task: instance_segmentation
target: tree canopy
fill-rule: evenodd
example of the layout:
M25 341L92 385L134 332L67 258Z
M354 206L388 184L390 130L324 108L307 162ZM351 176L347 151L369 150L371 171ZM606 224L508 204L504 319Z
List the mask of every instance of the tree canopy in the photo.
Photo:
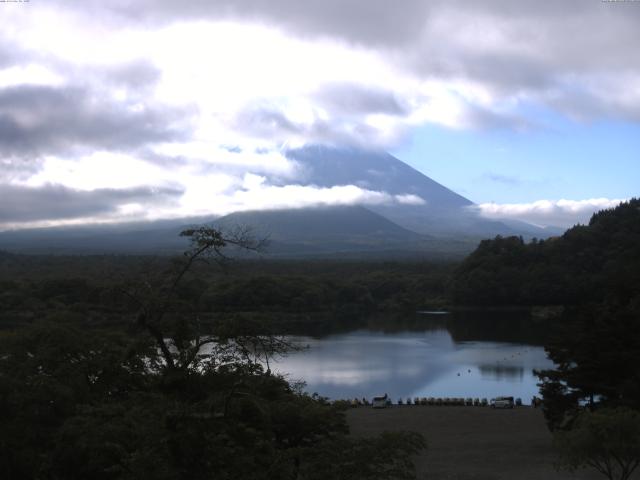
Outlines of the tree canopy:
M551 428L568 428L576 414L586 403L590 408L624 406L640 409L640 366L637 361L640 354L640 199L633 199L614 208L594 214L588 225L571 228L561 237L527 243L516 237L485 240L455 271L452 281L453 296L457 302L481 304L558 305L563 306L563 313L557 318L546 348L549 357L557 364L556 368L539 372L546 418Z
M629 479L640 463L640 412L622 408L616 409L603 409L596 412L584 411L577 417L571 430L555 432L554 441L559 453L559 467L573 471L582 467L592 467L610 480L625 480Z
M227 245L251 246L237 237L226 238L216 230L205 228L184 232L193 239L193 247L159 276L146 276L125 284L121 293L139 310L132 323L89 328L75 316L60 315L54 322L38 322L21 330L0 332L0 475L8 480L35 479L257 479L314 479L329 464L338 479L407 479L415 477L410 456L426 446L418 434L400 433L365 440L349 437L342 404L332 404L320 397L308 395L268 369L268 359L291 348L285 338L271 334L262 323L232 317L202 328L196 310L189 310L187 298L178 293L195 265L212 253L218 260Z

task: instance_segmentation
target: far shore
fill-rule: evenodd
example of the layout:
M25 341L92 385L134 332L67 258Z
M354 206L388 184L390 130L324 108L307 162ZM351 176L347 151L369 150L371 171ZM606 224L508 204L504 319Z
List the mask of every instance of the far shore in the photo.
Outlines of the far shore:
M554 468L555 456L552 444L552 436L547 428L541 410L528 407L518 407L512 410L496 410L486 407L470 407L395 405L385 409L375 409L365 406L351 409L346 413L352 435L359 436L375 435L385 431L396 431L400 430L415 431L424 435L428 445L427 450L415 459L419 479L440 480L448 479L455 480L596 480L604 477L594 471L585 470L573 474L565 471L559 472Z

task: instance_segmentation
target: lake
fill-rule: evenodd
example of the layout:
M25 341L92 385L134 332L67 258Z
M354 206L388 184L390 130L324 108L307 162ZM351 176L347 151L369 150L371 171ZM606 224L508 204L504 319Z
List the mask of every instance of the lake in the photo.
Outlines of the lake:
M538 395L537 379L532 370L552 368L554 363L547 359L543 347L531 340L531 324L519 317L510 319L511 314L502 314L488 319L485 312L481 319L467 313L462 317L427 314L411 320L408 326L399 325L397 329L368 327L352 331L325 335L320 338L301 336L293 337L299 344L308 348L278 360L272 369L287 375L288 380L303 380L307 383L306 391L334 399L371 397L388 393L394 403L400 398L429 397L484 397L509 396L520 397L527 405L533 395Z

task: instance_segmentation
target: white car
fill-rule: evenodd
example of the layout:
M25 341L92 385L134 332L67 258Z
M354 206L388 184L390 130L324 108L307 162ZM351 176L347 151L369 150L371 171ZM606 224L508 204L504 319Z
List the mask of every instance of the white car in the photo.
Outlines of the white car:
M371 405L372 405L373 408L386 408L391 405L391 403L387 395L383 396L374 397Z
M510 408L510 409L514 408L514 398L512 397L497 397L493 399L492 398L490 404L492 408Z

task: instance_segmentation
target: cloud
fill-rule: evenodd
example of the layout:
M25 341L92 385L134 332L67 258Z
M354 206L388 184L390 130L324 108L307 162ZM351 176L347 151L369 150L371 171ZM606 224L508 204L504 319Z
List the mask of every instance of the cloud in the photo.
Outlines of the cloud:
M39 187L34 187L11 185L0 185L0 196L3 200L0 204L0 226L29 223L41 220L52 220L82 218L120 214L120 207L135 204L139 205L160 204L172 204L183 192L177 189L140 187L120 190L115 189L77 190L58 185L49 184Z
M403 104L396 94L392 91L376 87L370 87L353 83L329 83L321 86L314 96L320 105L332 111L348 115L371 114L379 113L393 115L402 115L408 113L408 106Z
M430 123L457 129L508 129L520 131L542 127L533 112L548 109L580 122L608 118L640 122L639 8L631 2L566 1L545 3L486 0L482 2L408 0L400 6L386 0L307 1L291 0L232 0L175 2L170 0L51 2L3 7L3 28L0 34L0 188L26 188L15 195L36 195L50 183L75 191L119 190L145 188L182 190L174 207L162 202L145 213L128 207L136 215L175 215L258 207L258 200L274 205L335 204L339 193L347 200L420 203L406 192L375 192L362 185L303 185L303 172L280 152L311 143L391 149L410 136L414 128ZM243 188L246 173L266 178L262 184ZM493 181L509 183L510 179L494 176ZM104 196L118 206L117 197ZM556 214L568 209L556 205Z
M576 0L540 4L505 0L489 0L481 2L408 0L400 6L384 0L337 0L300 2L296 0L223 0L212 2L197 0L185 5L168 0L154 1L147 0L134 6L123 3L87 2L84 12L104 21L111 19L114 25L126 24L130 28L157 29L179 22L234 22L275 27L290 36L308 42L337 41L351 49L377 52L396 73L403 71L423 81L466 82L486 91L492 98L490 104L478 105L497 113L507 104L528 101L543 103L570 115L580 115L590 119L617 114L616 90L636 91L640 61L636 47L640 39L640 9L631 2L604 2ZM590 88L602 73L629 75L633 82L613 82L606 88ZM624 118L638 119L640 100L633 94L622 100ZM465 91L457 90L456 94L465 97ZM483 118L477 117L474 122L482 122Z
M427 2L416 0L406 0L400 9L384 0L337 0L311 1L302 4L294 0L273 0L266 2L259 0L219 0L215 2L196 0L181 4L167 0L144 0L134 5L124 2L105 3L97 1L87 1L85 8L102 19L109 19L115 23L127 22L150 27L180 21L210 19L239 20L278 25L301 36L339 37L356 43L369 44L403 44L415 37L419 32L430 8Z
M144 0L140 3L90 1L68 5L54 3L31 8L29 14L16 10L4 34L7 44L21 46L23 63L37 62L81 89L90 81L95 94L105 87L109 95L135 97L139 104L161 109L160 105L196 105L200 114L194 127L185 134L220 138L219 143L263 142L271 147L285 142L372 145L387 148L397 145L412 127L431 122L455 128L528 129L540 127L523 106L542 105L579 120L611 118L640 121L640 60L634 47L640 42L640 9L629 6L570 0L533 7L525 2L494 1L474 2L409 0L400 7L384 0L312 1L301 3L295 0L234 0L177 2Z
M212 158L174 164L152 163L123 154L100 152L74 159L46 157L38 171L19 183L0 185L0 195L7 199L0 208L0 228L15 228L87 222L93 223L187 217L208 215L219 216L237 211L300 208L324 206L401 204L416 205L426 204L423 199L411 193L393 193L347 184L324 186L297 183L295 179L297 162L274 152L256 153L246 155L223 150L213 153ZM243 163L238 166L232 157L239 155Z
M494 219L519 220L542 226L552 226L569 227L579 223L586 224L597 210L612 208L626 200L617 199L595 198L584 200L567 200L563 199L555 201L549 200L541 200L530 203L508 204L486 203L477 205L469 208L476 210L484 217Z
M113 151L125 151L153 143L179 138L186 132L176 129L173 123L182 119L184 111L153 107L146 105L133 105L104 99L93 92L79 88L57 88L45 86L17 86L0 90L0 147L5 156L31 157L49 154L64 154L77 149L109 149Z
M394 197L397 202L401 204L410 205L425 205L426 201L420 197L416 195L412 194L403 194L401 195L395 195Z
M415 195L404 194L400 195L393 195L383 191L376 191L367 189L354 185L339 185L328 187L321 187L313 185L304 185L292 184L280 186L268 184L265 177L248 174L244 177L242 187L227 195L221 195L216 198L216 207L220 213L229 213L234 211L253 210L270 210L327 206L368 205L376 205L400 203L405 204L424 204L424 200Z
M520 178L513 176L499 174L493 173L486 173L485 177L494 182L499 183L510 186L519 186L524 182Z
M132 88L137 90L155 85L161 78L162 72L154 65L148 61L144 60L136 60L125 64L103 69L96 69L98 74L102 77L106 76L109 83L119 86L124 86L128 88Z

